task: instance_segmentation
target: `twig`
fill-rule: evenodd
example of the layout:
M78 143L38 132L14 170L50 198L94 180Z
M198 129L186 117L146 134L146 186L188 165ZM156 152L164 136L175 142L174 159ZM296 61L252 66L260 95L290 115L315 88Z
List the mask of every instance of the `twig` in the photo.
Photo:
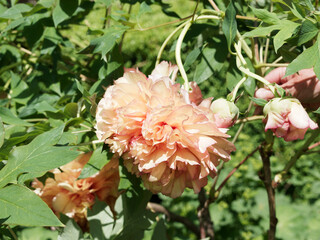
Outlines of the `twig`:
M265 118L263 115L254 115L256 116L252 116L237 120L235 124L244 123L257 120L261 120Z
M217 183L218 179L220 175L220 173L223 168L225 162L223 160L221 166L219 169L215 178L215 180L213 186L212 185L209 195L211 200L212 198L213 200L215 193L215 187ZM232 140L233 145L234 144L238 138L246 122L242 122L237 131L235 135ZM247 116L253 105L253 102L251 101L248 107L246 116Z
M193 17L192 18L194 22L194 20L196 15L197 7L198 9L199 0L197 0L197 2L193 13Z
M259 19L254 17L250 17L246 16L236 15L236 18L239 19L247 20L258 21L262 21Z
M260 149L261 145L260 145L257 147L250 153L235 167L227 176L220 185L216 191L217 195L218 194L222 191L221 190L226 183L229 179L240 166L244 163L251 157L253 156L255 152L256 152ZM215 197L217 197L216 195Z
M272 186L272 182L270 165L270 161L271 149L272 145L264 143L260 149L259 150L262 159L263 165L263 170L259 175L260 178L263 182L265 186L267 193L268 197L269 213L269 225L268 236L268 240L275 240L276 228L277 223L278 221L276 217L275 195L275 192L273 187Z
M302 155L308 150L310 144L319 136L320 132L320 128L319 128L315 130L314 130L312 134L308 140L305 143L296 153L291 159L284 169L283 172L287 173L290 169L296 162L300 157Z
M198 217L200 224L200 238L203 239L207 237L211 240L215 239L214 238L214 232L213 223L210 216L209 209L209 203L210 203L209 199L206 198L206 195L204 189L202 188L199 193L198 196L199 202L200 204L198 210Z
M187 218L181 216L171 212L161 205L156 203L149 202L147 205L147 209L151 210L151 211L159 213L163 213L167 218L168 221L177 222L179 222L186 226L186 227L194 233L195 233L198 238L200 236L200 232L198 227Z
M192 17L193 17L193 15L189 15L189 16L176 20L171 21L169 22L163 23L158 25L145 28L136 29L128 30L129 32L134 31L145 31L161 27L169 25L176 23L178 23L188 19Z
M211 5L213 8L215 10L219 12L220 12L220 10L213 0L208 0Z
M16 235L9 225L7 225L7 227L12 236L14 240L18 240L18 239Z
M308 147L308 150L310 150L320 145L320 142L318 142Z

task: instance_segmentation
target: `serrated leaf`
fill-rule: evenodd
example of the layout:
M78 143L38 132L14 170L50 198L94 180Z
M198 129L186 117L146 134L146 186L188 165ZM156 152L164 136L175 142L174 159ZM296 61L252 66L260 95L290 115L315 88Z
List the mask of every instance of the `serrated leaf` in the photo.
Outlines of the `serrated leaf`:
M22 174L27 173L41 173L45 171L48 171L63 165L73 160L77 157L80 152L72 150L70 147L63 147L51 146L58 142L61 137L64 127L63 125L59 127L51 130L40 135L33 140L30 144L18 147L17 147L9 154L8 161L4 168L1 169L0 174L0 187L2 187L9 183L13 183L17 181L18 177Z
M278 24L282 23L279 21L282 21L278 18L277 14L267 11L269 10L263 9L259 9L252 7L251 7L255 16L256 16L264 22L270 24L275 25L273 24Z
M139 17L144 14L152 11L151 7L145 2L143 1L140 5L139 11L138 13L138 17Z
M318 34L318 38L315 44L307 49L303 52L295 59L289 64L286 70L286 74L284 77L291 75L303 69L306 69L314 67L314 71L319 79L320 77L320 34Z
M275 52L286 42L284 41L291 37L295 30L299 25L299 24L289 21L282 21L281 30L275 35L274 40L274 44Z
M55 27L56 27L62 22L70 18L75 12L78 7L79 3L79 0L57 0L55 8L53 10L52 16Z
M258 98L250 97L251 101L252 101L258 105L260 106L264 106L269 102L267 100Z
M236 12L235 8L232 1L231 0L226 10L224 19L222 24L222 28L223 32L226 37L228 45L228 49L230 50L231 45L233 41L235 38L237 31Z
M23 186L17 185L11 185L0 190L0 206L1 204L0 218L5 218L10 217L3 224L10 224L28 226L63 226L63 225L54 214L47 204L41 200L38 196L29 189Z
M9 109L2 107L0 107L0 117L1 117L3 122L12 125L28 126L32 126L33 124L27 122L19 118L12 113Z
M306 20L302 23L299 34L298 35L298 46L299 46L309 41L315 37L317 35L319 31L315 24L308 20Z
M0 118L0 147L2 147L4 141L5 131L3 123L1 117Z
M281 25L271 25L273 26L263 27L258 27L251 31L249 32L247 32L242 36L247 37L263 37L269 35L272 31L281 29Z
M91 40L90 45L84 49L80 51L81 54L96 53L101 53L102 57L103 57L110 51L111 51L116 44L116 42L128 28L129 27L113 28L111 27L105 31L104 35L98 38Z

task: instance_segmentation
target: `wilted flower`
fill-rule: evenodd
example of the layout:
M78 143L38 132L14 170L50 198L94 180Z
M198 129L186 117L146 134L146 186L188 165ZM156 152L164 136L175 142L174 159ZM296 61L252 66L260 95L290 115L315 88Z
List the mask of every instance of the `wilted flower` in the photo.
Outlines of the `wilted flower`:
M174 82L177 68L166 62L161 62L148 78L137 70L128 71L111 86L107 89L103 99L98 104L96 119L97 137L110 145L112 151L121 154L125 159L124 163L128 170L141 177L146 187L155 193L159 192L172 197L179 197L186 187L192 188L197 194L206 183L208 175L215 176L216 168L220 159L226 160L230 159L230 152L236 149L234 145L226 140L227 136L226 129L217 127L210 106L211 99L202 101L201 92L195 83L191 83L191 87L195 90L190 94Z
M299 100L292 98L284 99L278 98L274 98L266 104L263 110L264 114L266 117L266 123L265 130L271 129L277 137L283 137L285 141L290 141L298 139L303 139L306 132L308 128L313 129L319 128L315 122L310 119L307 113L299 101Z
M110 209L114 212L114 204L119 194L118 189L119 180L118 161L116 158L112 158L97 174L91 177L82 179L78 179L84 166L89 160L93 152L83 154L73 161L57 169L53 170L54 178L47 178L44 186L39 180L35 179L32 184L35 189L35 191L48 205L54 212L56 214L62 213L74 219L82 228L86 229L86 223L87 209L93 205L96 197L105 202L109 205Z
M214 101L213 101L210 107L210 108L214 114L214 116L217 126L223 128L227 128L233 125L237 119L239 115L239 110L237 106L232 102L228 101L224 99L218 99Z

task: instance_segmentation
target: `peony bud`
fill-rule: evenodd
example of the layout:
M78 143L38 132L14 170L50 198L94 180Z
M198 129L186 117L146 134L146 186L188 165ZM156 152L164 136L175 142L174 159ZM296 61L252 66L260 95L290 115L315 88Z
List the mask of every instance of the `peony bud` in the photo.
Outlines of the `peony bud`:
M266 121L265 131L270 129L274 132L277 137L283 137L285 141L292 141L298 139L303 139L306 132L308 128L315 129L319 127L315 122L310 119L307 113L299 101L299 100L292 98L283 99L279 98L274 98L265 105L263 112L266 117L265 121Z
M232 102L228 101L224 99L219 99L214 101L213 101L210 107L210 108L214 114L214 116L217 126L221 128L227 128L233 125L237 119L239 114L239 110L237 106Z

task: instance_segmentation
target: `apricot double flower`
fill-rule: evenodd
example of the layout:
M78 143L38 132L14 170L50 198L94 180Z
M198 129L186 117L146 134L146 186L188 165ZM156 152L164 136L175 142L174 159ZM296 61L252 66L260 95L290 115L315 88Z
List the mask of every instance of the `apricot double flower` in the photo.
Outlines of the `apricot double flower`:
M128 69L122 77L115 81L113 86L108 87L98 106L96 117L97 122L96 126L98 139L105 141L113 152L122 155L124 163L128 170L142 178L145 186L154 193L160 192L171 197L179 197L186 187L192 188L196 194L207 184L207 176L215 177L216 167L221 159L226 161L230 159L230 152L235 150L234 145L227 140L226 128L219 128L215 121L214 114L210 109L211 99L202 99L201 91L196 83L191 83L192 91L183 89L180 84L174 83L178 68L166 62L161 62L148 78L138 70Z
M36 178L31 185L35 188L35 192L42 198L58 217L60 213L62 213L75 220L84 230L87 228L86 223L87 209L93 205L95 201L95 197L102 201L105 201L109 206L112 212L115 213L114 210L115 201L119 195L118 190L119 180L118 161L116 158L112 158L97 174L91 177L82 179L78 179L84 166L89 160L93 152L90 152L85 154L81 154L77 159L57 169L53 169L54 178L47 178L45 184L42 183Z

